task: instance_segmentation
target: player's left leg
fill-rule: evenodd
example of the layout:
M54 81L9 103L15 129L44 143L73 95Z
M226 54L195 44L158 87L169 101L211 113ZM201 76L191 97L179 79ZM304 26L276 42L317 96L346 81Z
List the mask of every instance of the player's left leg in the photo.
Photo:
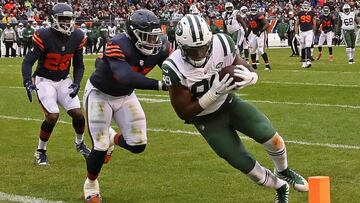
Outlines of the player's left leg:
M85 144L84 139L85 119L80 107L80 101L78 95L73 98L72 98L68 95L71 93L71 89L69 89L69 87L72 83L72 81L69 77L59 82L61 83L58 88L57 91L57 99L59 104L64 107L68 114L72 119L72 125L74 129L75 133L75 149L79 152L86 158L90 155L90 151Z
M300 175L295 172L288 167L286 147L282 138L276 131L272 126L269 119L265 115L259 111L253 106L241 100L237 97L234 97L232 103L233 111L231 111L230 120L235 129L254 139L257 142L263 145L267 152L269 156L272 160L275 166L275 174L280 178L286 181L294 187L298 191L304 192L308 190L308 184L306 180Z
M145 114L141 106L141 105L136 96L134 92L130 95L125 97L122 103L114 103L115 109L113 117L117 125L121 128L122 134L118 134L110 133L110 144L114 144L119 146L133 153L140 153L144 151L146 147L147 141L146 123Z
M350 33L351 48L351 52L352 64L356 63L355 62L354 57L355 59L355 49L356 43L355 45L356 41L356 35L355 30L351 30Z
M265 65L265 70L271 70L271 68L269 62L268 56L265 50L266 48L266 43L265 45L266 41L267 35L264 31L257 39L258 48L258 52L262 57L264 61Z

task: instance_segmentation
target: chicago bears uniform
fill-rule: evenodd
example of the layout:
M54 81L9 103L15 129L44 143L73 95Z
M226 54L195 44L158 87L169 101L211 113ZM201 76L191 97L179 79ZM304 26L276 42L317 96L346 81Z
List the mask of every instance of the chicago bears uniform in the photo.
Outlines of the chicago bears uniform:
M266 46L267 34L266 28L267 29L269 25L263 14L258 13L257 5L253 5L250 10L251 14L248 22L248 26L249 30L247 36L247 37L251 34L252 34L252 38L248 38L249 40L250 51L252 62L252 66L255 70L257 68L256 59L256 54L258 51L261 55L265 63L265 70L271 70L267 54L265 50Z
M106 154L111 151L113 146L117 145L134 153L140 153L144 151L147 143L147 134L145 115L138 99L134 91L136 89L161 90L167 90L164 82L145 77L156 65L161 66L163 62L169 55L171 48L165 37L161 37L162 33L160 21L152 12L148 10L140 9L131 14L126 23L126 34L124 33L117 35L108 41L105 47L103 57L97 58L95 64L95 71L91 76L87 82L84 95L84 107L87 113L87 118L89 133L93 142L93 148L87 160L87 169L88 173L87 178L84 184L84 196L86 201L91 202L99 202L100 193L97 177L104 162L106 162ZM121 130L121 135L117 134L110 126L112 118Z
M169 54L170 48L168 42L164 39L160 54L147 56L140 54L130 39L123 33L114 37L107 43L103 57L96 59L95 66L95 71L88 80L84 96L84 106L88 114L88 125L89 131L94 141L94 149L104 151L108 150L110 143L108 138L100 139L96 136L105 129L109 129L112 116L121 128L123 137L129 145L144 145L147 143L146 132L146 126L145 115L139 102L134 92L135 88L140 89L159 90L159 81L145 77L144 76L152 70L157 65L161 65ZM92 105L107 97L110 97L109 104L104 104L96 108ZM89 95L93 90L94 94ZM135 128L137 133L133 133Z
M41 126L39 143L37 151L35 153L35 160L38 165L48 165L48 161L46 153L46 145L59 116L59 109L58 104L63 107L72 118L73 127L76 133L75 147L86 158L90 152L87 148L83 141L83 135L85 124L85 120L80 107L80 102L77 94L79 90L84 71L83 57L82 50L86 42L85 36L82 31L78 29L74 29L74 20L71 6L65 3L59 3L54 5L52 18L53 20L51 28L42 28L34 32L32 39L33 41L33 48L24 58L22 66L22 74L24 83L30 102L32 101L32 91L36 90L37 96L45 115L45 119ZM73 67L73 81L70 77L70 72L71 60ZM37 60L38 64L32 76L32 67Z
M235 53L235 46L233 40L225 34L212 35L205 20L197 16L187 15L178 22L176 37L179 48L172 53L162 66L164 81L168 84L171 103L177 115L188 123L193 124L218 156L222 158L232 166L245 174L256 183L277 190L275 203L288 203L289 187L285 180L291 182L296 190L306 192L308 187L306 180L300 175L288 168L286 151L284 141L271 125L265 115L229 91L235 90L227 74L220 79L218 72L222 71L225 66L234 65L234 77L243 78L242 82L235 82L235 89L255 84L257 80L257 75L251 67ZM253 158L249 154L238 136L237 131L241 132L262 144L269 154L276 166L275 174L262 166ZM197 21L201 23L194 26L189 26Z
M302 6L302 10L297 14L297 19L295 28L295 32L299 39L299 43L301 48L301 50L302 67L307 68L311 67L311 59L312 57L311 48L313 44L314 34L314 30L316 23L315 18L315 14L311 9L310 3L308 2L304 2Z
M318 60L321 58L322 54L322 46L326 40L329 51L329 60L331 61L333 60L332 49L332 40L334 36L333 32L335 27L335 18L331 13L330 15L330 10L328 7L324 7L323 11L325 12L319 17L319 22L322 29L321 32L319 39L318 46L319 53L317 57L317 61Z

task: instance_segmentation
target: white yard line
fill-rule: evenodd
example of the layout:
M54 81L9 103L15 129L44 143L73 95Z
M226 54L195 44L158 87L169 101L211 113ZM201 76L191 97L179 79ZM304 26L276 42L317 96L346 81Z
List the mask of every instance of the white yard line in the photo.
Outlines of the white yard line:
M354 145L348 145L329 143L322 143L308 142L297 140L287 140L286 142L288 143L300 145L311 146L315 146L331 148L344 149L360 150L360 146ZM146 130L153 132L166 132L172 134L190 135L194 135L196 136L200 135L198 132L194 131L187 131L170 129L156 128L149 128ZM33 121L39 122L43 122L43 120L41 119L32 118L24 117L8 116L4 115L0 115L0 119L14 120ZM67 124L73 124L70 122L59 120L58 123ZM242 139L248 140L252 140L251 138L247 137L241 136Z
M44 199L32 197L30 196L24 196L13 194L6 193L2 192L0 192L0 200L3 201L21 202L22 203L65 203L62 201L52 201Z

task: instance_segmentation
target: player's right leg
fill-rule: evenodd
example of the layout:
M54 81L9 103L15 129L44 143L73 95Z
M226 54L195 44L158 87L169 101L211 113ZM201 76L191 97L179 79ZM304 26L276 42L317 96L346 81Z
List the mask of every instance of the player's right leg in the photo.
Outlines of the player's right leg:
M109 147L110 142L109 135L109 128L111 123L113 110L109 104L107 95L94 88L88 80L84 96L84 106L86 113L86 118L88 126L89 133L93 143L93 147L89 155L86 160L87 168L87 177L84 184L84 197L87 202L100 202L100 193L99 184L97 178L100 172L105 159L106 152Z
M46 147L51 134L59 116L59 109L57 103L56 82L50 80L42 77L36 76L35 79L35 83L38 89L37 92L38 99L41 106L45 115L45 119L41 125L39 140L37 149L35 153L35 163L41 166L45 166L49 164L48 159L46 153L47 148Z
M258 48L256 36L252 36L249 40L250 54L252 64L251 62L251 64L254 69L257 69L256 59L257 55L257 50Z

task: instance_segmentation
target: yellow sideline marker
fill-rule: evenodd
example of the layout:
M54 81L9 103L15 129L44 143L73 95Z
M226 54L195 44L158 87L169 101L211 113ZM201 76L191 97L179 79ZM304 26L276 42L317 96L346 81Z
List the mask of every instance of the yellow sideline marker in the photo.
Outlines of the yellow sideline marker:
M314 176L308 178L309 187L308 196L308 203L330 203L330 177L328 176Z

